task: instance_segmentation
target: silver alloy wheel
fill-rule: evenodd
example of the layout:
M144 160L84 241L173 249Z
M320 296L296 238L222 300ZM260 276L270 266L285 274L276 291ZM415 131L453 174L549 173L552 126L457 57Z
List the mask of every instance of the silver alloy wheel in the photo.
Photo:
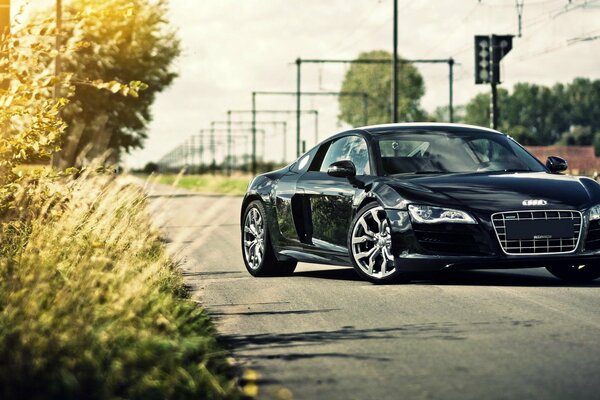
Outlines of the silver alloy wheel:
M264 234L265 232L263 219L259 211L256 207L252 207L248 212L245 219L243 236L244 240L244 256L250 268L255 269L259 268L264 256Z
M395 273L396 269L393 262L394 260L391 250L391 234L389 221L386 217L384 208L379 206L368 210L359 217L353 229L351 247L352 255L355 261L364 273L374 278L381 279L385 278Z

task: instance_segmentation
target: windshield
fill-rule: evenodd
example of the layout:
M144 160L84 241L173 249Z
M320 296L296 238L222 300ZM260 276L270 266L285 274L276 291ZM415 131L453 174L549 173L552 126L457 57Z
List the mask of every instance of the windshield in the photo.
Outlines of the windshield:
M384 136L378 141L384 175L406 174L492 172L538 172L545 171L545 167L513 140L503 135L485 132L472 132L457 132L406 132Z

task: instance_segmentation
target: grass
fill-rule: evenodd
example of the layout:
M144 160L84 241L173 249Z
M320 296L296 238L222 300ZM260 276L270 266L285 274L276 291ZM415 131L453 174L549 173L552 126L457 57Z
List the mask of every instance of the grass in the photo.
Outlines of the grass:
M189 298L180 273L166 254L146 212L146 201L140 188L122 183L114 177L85 175L58 182L48 178L28 182L16 196L13 205L18 214L2 224L0 254L0 398L127 399L201 398L206 399L236 398L237 391L224 350L217 342L213 325L205 312Z
M187 175L179 176L172 173L167 175L157 175L152 181L162 184L173 185L189 190L206 193L214 193L240 196L244 195L251 178L250 176L235 176L229 177L218 175Z

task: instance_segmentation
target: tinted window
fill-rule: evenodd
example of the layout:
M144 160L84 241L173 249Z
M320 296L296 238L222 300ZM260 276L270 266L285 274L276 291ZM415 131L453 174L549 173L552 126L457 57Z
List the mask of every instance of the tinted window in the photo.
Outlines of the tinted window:
M320 171L327 172L328 167L334 162L344 160L351 160L355 165L357 175L370 175L369 159L367 145L364 139L358 136L347 136L336 140L329 147L321 165Z
M386 175L408 173L445 173L468 172L519 171L545 171L544 167L534 158L522 149L517 143L503 135L484 132L406 132L386 136L379 140L383 171Z

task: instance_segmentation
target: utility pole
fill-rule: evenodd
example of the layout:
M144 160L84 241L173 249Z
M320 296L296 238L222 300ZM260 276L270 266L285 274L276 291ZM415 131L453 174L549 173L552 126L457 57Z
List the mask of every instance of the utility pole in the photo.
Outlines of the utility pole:
M203 144L203 137L204 131L202 128L199 132L199 141L198 145L199 149L199 168L198 172L200 173L202 172L203 164L203 153L204 149Z
M228 110L228 115L229 113L236 114L249 114L253 113L260 114L271 114L276 115L285 114L289 115L294 114L295 116L298 112L298 110L286 109L278 109L276 110ZM314 130L315 144L317 144L319 140L319 111L314 109L310 109L308 110L299 110L301 114L312 114L314 117ZM285 145L283 158L283 162L285 162L287 153L287 145ZM284 133L284 139L287 143L287 126L285 135Z
M307 110L300 110L300 114L312 114L314 117L314 124L315 144L318 143L319 135L319 111L315 109L309 109ZM295 115L299 110L283 109L278 109L276 110L254 110L255 114L293 114ZM242 114L252 114L253 110L230 110L227 112Z
M257 170L256 157L256 92L252 92L252 146L251 165L252 175L256 175Z
M491 87L490 106L490 128L496 130L498 125L498 118L497 95L497 83L499 83L499 76L495 76L494 71L493 64L491 69L490 67L490 83ZM494 47L495 35L491 35L490 55L490 59L494 61Z
M322 64L393 64L393 59L302 59L298 58L295 62L297 67L297 89L295 94L298 98L304 93L299 90L301 82L300 80L301 76L301 66L303 63ZM421 63L428 64L438 64L443 63L448 65L449 69L449 110L450 122L453 122L453 118L454 114L453 109L453 68L456 63L454 59L451 58L447 59L414 59L410 60L402 59L397 59L397 64L417 64ZM300 138L300 126L297 121L296 128L296 136ZM300 103L299 99L297 98L297 107L299 107ZM364 125L368 124L367 120Z
M292 92L284 91L254 91L252 94L252 104L253 126L253 130L255 129L256 115L256 95L283 95L296 96L297 99L300 95L314 96L361 96L363 100L363 112L365 121L368 120L368 94L364 92L346 92L342 91L334 92L300 92L296 91ZM296 133L297 157L301 155L301 149L300 132L298 128ZM256 174L256 169L253 167L253 174ZM255 148L253 152L253 157L255 157ZM299 115L298 111L296 115ZM297 122L297 128L299 127Z
M516 6L518 17L518 37L521 38L522 36L522 19L524 4L524 0L516 0Z
M453 58L448 59L449 73L449 122L452 123L454 122L454 118L453 101L453 83L454 79L453 74L453 67L455 62Z
M300 114L301 106L301 59L297 57L296 62L297 67L297 71L296 102L296 124L297 130L296 141L296 145L297 153L299 153L300 145L300 128L301 118ZM299 154L296 155L299 156Z
M196 156L195 158L196 152L195 137L193 134L190 139L191 141L190 147L191 155L190 171L192 174L196 172L195 166Z
M231 145L231 111L227 111L227 154L228 158L227 163L227 176L231 176Z
M226 121L212 121L211 126L218 124L227 124L227 163L228 177L230 174L230 169L231 149L231 125L234 124L236 125L253 124L253 121L231 121L231 111L228 111L228 117ZM270 121L255 121L254 125L259 124L263 125L266 124L273 125L274 127L281 126L283 127L284 137L284 150L285 148L285 133L287 130L287 121L278 121L272 120ZM264 142L262 147L263 151L263 156L265 152L265 147ZM263 135L263 143L265 139Z
M211 169L212 175L215 175L216 169L216 161L214 133L215 135L215 124L211 122L210 137L210 149L212 156Z
M398 89L398 1L394 0L393 9L393 52L392 75L393 75L392 82L392 94L393 98L392 105L392 122L396 123L399 122L398 115L399 87Z
M237 136L230 134L233 132L243 132L252 133L252 128L231 128L219 129L214 127L219 123L226 123L226 121L212 121L210 129L200 129L198 137L198 146L200 150L200 164L203 165L204 153L205 146L204 145L204 134L209 133L208 139L209 143L208 146L209 150L212 154L212 159L210 168L213 175L216 171L216 144L224 144L220 142L215 141L215 133L222 132L226 132L233 138ZM265 129L255 129L255 132L265 135Z

